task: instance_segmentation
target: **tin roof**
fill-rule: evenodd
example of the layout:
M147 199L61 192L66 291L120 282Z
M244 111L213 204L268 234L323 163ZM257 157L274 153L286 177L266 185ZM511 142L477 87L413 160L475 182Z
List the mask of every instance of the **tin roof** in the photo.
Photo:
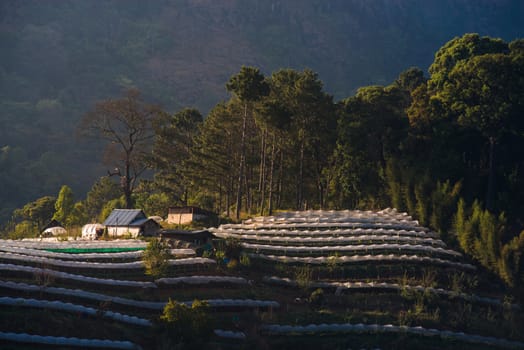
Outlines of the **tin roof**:
M144 212L140 209L114 209L104 223L105 226L140 226L148 220Z

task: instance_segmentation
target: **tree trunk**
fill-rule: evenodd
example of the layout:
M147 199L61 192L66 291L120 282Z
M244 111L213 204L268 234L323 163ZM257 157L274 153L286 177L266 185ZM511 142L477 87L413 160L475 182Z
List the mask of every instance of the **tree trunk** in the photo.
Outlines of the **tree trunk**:
M245 138L247 122L247 102L244 105L244 111L242 131L241 138L241 151L239 168L237 196L236 201L236 219L239 220L240 216L241 205L242 193L242 183L243 177L245 157Z
M303 174L304 152L305 145L304 144L304 140L302 140L301 143L300 147L299 162L299 172L297 182L297 195L296 206L296 210L302 210L303 202Z
M283 150L280 150L280 156L279 175L279 179L277 191L278 195L277 200L277 208L279 208L281 207L282 197L282 191L283 171L283 160L284 156L283 154Z
M133 207L132 199L131 194L132 194L131 183L132 180L130 174L130 164L129 160L126 160L125 167L125 174L123 178L122 180L121 178L126 205L126 209L132 209Z
M260 213L262 216L265 208L265 199L266 185L265 187L266 178L265 180L266 174L266 145L267 129L264 129L262 141L261 159L260 170L259 184L260 200Z
M273 208L273 181L275 153L275 147L276 139L275 135L273 135L273 139L271 153L271 159L269 177L269 196L268 211L268 215L272 216ZM263 209L261 214L263 215Z
M494 137L489 137L489 167L488 184L486 196L486 209L490 211L492 210L493 202L493 197L495 181L494 162L495 153L494 150L496 141Z

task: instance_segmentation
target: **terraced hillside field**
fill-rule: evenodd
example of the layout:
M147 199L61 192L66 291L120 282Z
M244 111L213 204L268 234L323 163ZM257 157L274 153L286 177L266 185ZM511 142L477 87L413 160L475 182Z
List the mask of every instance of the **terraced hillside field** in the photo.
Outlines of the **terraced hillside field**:
M503 285L467 260L440 240L437 234L422 227L408 215L393 210L378 212L342 211L285 212L271 217L254 218L238 224L228 224L209 230L214 234L213 249L196 256L201 249L171 249L172 257L165 275L155 278L146 274L141 258L147 243L139 240L50 242L38 241L0 241L0 339L3 348L22 349L44 348L159 349L177 348L242 349L296 349L398 348L453 349L524 348L523 310L507 293ZM169 334L159 317L169 298L190 305L195 298L208 302L209 331L196 339L186 336L181 339Z

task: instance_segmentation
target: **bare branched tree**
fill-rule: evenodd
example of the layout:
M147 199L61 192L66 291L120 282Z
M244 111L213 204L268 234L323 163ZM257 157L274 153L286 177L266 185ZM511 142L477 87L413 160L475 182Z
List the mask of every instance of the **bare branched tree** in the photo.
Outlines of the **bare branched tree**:
M130 88L122 99L111 99L102 101L96 104L93 110L84 115L80 125L80 132L84 135L107 141L104 160L107 165L111 166L113 170L108 170L108 176L119 176L122 189L125 199L127 208L133 208L132 195L139 178L148 167L147 154L151 149L154 132L152 126L153 121L164 113L158 106L145 103L142 99L138 90Z

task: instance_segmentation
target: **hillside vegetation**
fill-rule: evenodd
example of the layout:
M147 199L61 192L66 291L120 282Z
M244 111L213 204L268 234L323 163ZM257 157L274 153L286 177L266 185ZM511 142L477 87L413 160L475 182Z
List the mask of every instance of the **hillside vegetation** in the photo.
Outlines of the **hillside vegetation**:
M299 211L249 219L240 224L225 224L212 229L215 237L199 257L193 249L171 249L169 241L116 240L112 241L0 240L0 338L4 347L16 349L47 348L42 342L65 348L82 348L89 344L92 348L145 349L257 349L290 348L319 349L374 348L405 349L520 349L524 347L522 328L523 314L520 302L507 294L504 286L442 241L437 233L421 226L407 214L389 209L380 211ZM160 269L151 269L154 260Z

